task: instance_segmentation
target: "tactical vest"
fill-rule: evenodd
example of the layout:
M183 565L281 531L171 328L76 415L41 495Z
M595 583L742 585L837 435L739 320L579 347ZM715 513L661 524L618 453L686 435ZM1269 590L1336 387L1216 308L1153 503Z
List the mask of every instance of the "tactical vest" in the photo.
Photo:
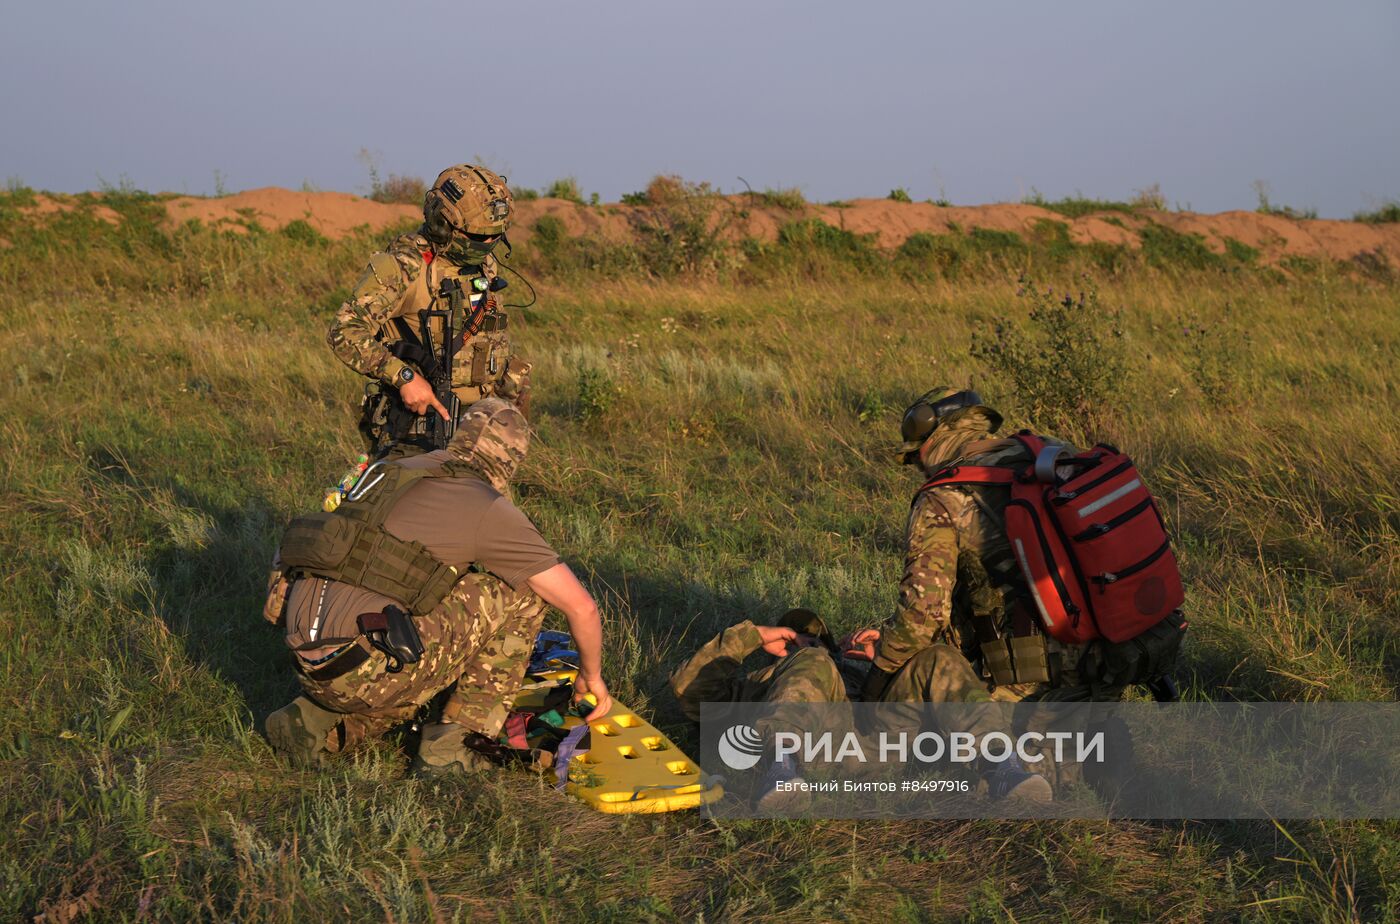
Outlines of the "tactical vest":
M502 309L484 318L479 332L462 340L453 358L453 391L464 406L493 394L504 378L510 356L510 346L507 332L508 316ZM452 276L453 265L444 260L425 259L423 269L403 293L393 309L394 323L384 328L383 341L387 347L404 340L421 346L423 340L418 311L446 309L448 305L440 290L442 281ZM497 275L494 260L488 258L473 272L469 266L459 275L465 295L463 314L469 314L487 295L475 289L473 281L477 279L491 280ZM435 350L441 351L442 335L441 322L433 320L429 331ZM455 317L453 327L460 338L464 328L466 317Z
M282 537L279 556L288 578L311 577L343 582L390 598L418 617L438 606L461 576L457 568L436 558L421 543L394 537L382 525L400 497L423 478L478 476L467 464L449 460L436 468L409 468L393 463L379 463L367 469L343 502L331 513L319 513L294 519Z

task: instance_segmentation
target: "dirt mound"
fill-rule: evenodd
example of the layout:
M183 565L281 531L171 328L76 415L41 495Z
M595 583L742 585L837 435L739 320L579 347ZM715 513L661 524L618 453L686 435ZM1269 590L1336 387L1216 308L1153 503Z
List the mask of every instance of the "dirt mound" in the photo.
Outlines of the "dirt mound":
M887 199L857 199L838 205L809 204L793 209L770 205L744 194L724 198L730 236L774 240L783 224L810 217L855 233L873 235L879 247L895 248L915 233L941 234L982 229L1029 235L1044 221L1065 224L1072 242L1141 248L1141 230L1155 224L1180 233L1200 235L1211 250L1223 254L1232 240L1260 251L1260 261L1273 264L1286 257L1322 258L1345 261L1370 253L1381 254L1394 265L1400 265L1400 224L1373 225L1333 220L1297 220L1277 215L1232 211L1211 215L1169 211L1099 212L1072 219L1038 205L1002 204L967 207L898 202ZM372 231L413 222L421 214L417 204L384 204L347 193L295 191L270 186L216 198L180 196L162 200L171 225L197 220L210 226L242 231L252 222L272 231L302 219L326 237L338 238L366 226ZM620 242L632 238L641 207L622 204L584 205L560 199L542 198L518 202L513 240L528 241L538 220L547 216L558 220L567 234L597 236ZM106 206L70 196L41 195L22 211L38 220L82 206L102 220L117 224L121 216Z
M41 194L35 196L33 204L21 207L18 211L27 218L35 219L41 223L56 215L71 212L85 206L77 197L57 195ZM86 204L89 214L98 220L114 225L120 224L121 216L108 206L100 204Z
M364 225L376 229L410 220L421 214L421 207L415 205L385 204L346 193L330 192L303 192L274 187L266 187L217 198L177 197L164 202L170 221L177 225L194 219L208 225L239 230L250 220L267 229L279 229L294 221L304 220L326 237L338 238Z

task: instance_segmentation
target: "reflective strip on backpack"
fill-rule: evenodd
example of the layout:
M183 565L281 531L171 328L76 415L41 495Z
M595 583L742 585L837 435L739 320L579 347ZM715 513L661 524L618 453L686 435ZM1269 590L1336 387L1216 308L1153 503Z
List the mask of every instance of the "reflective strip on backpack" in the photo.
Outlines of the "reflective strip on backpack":
M1091 515L1106 506L1141 487L1141 479L1134 479L1119 488L1078 510L1078 515L1081 519Z
M1027 585L1045 624L1047 630L1053 628L1054 622L1047 610L1031 571L1021 539L1017 538L1014 542L1016 553Z

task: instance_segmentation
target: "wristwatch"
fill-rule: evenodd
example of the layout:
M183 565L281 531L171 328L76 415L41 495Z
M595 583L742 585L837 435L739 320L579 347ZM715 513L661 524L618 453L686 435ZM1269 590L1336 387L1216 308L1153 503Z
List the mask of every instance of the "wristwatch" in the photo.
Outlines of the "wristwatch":
M397 377L400 386L404 385L414 380L415 374L413 370L406 365L397 373Z

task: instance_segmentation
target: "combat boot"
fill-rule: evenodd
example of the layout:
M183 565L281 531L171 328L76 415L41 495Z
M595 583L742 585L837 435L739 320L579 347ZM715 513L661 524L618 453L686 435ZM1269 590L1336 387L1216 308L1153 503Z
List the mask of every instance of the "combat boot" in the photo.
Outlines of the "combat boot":
M804 811L810 806L811 796L805 785L799 766L791 755L774 760L766 772L755 794L754 807L758 814L769 817L796 814Z
M412 775L427 778L482 771L495 767L494 762L479 750L468 745L468 734L464 726L449 722L439 722L424 726L420 734L420 743L411 768ZM484 736L472 734L473 740Z
M329 754L327 736L345 718L340 714L326 710L305 696L298 696L292 702L269 715L265 722L265 733L274 751L288 759L295 767L319 767Z
M988 797L994 800L1016 800L1037 804L1049 804L1053 798L1053 788L1045 777L1025 770L1018 758L1013 755L995 764L995 769L985 774Z

